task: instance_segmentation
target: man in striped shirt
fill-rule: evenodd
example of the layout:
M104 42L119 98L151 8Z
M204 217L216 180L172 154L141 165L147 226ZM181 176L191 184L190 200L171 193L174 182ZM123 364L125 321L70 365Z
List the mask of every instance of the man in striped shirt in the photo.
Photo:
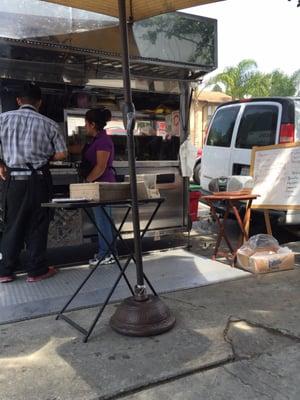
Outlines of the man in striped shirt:
M28 256L28 265L26 266L27 282L34 282L51 277L57 272L54 268L49 268L46 261L47 240L49 224L49 209L41 207L41 203L49 201L51 196L51 177L48 165L49 160L64 160L67 154L66 145L58 125L50 119L38 113L41 102L41 89L33 83L26 83L17 100L20 109L0 114L0 147L1 151L0 172L0 177L4 182L3 206L4 218L4 229L1 244L2 259L0 263L0 283L6 283L14 280L20 253L25 243Z

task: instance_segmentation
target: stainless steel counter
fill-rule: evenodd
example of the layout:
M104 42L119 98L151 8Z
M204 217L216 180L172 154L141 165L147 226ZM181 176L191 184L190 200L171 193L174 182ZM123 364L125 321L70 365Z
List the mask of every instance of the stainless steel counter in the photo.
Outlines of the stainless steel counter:
M138 161L136 164L136 174L156 174L157 187L160 192L161 197L166 198L150 228L148 235L153 236L180 230L184 229L184 209L183 205L184 199L183 190L184 192L183 179L180 174L179 161ZM51 170L54 187L54 193L60 194L64 193L65 198L69 193L69 184L79 182L76 168L54 168ZM96 235L95 229L88 220L86 216L81 216L82 226L81 225L83 239L90 236ZM128 163L124 161L116 161L114 164L119 179L124 180L125 176L129 174ZM151 211L151 205L140 209L140 221L141 227L144 227ZM129 237L133 229L130 217L123 230L126 231ZM121 222L121 211L114 209L113 216L117 224ZM53 226L52 229L56 230L59 228ZM78 216L76 216L76 222L78 225ZM73 225L72 220L69 225Z

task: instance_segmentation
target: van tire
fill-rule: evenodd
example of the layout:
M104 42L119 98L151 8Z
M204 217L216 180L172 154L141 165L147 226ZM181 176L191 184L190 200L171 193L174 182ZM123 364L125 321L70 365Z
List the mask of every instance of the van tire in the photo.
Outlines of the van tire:
M193 179L194 183L200 185L200 181L201 165L201 160L199 160L199 161L195 166L193 172Z

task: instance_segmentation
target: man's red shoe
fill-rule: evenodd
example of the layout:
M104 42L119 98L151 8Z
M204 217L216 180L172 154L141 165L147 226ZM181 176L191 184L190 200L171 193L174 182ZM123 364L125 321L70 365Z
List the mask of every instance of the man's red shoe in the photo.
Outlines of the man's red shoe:
M6 276L0 276L0 283L8 283L14 281L15 277L12 275L8 275Z
M47 272L44 274L38 276L32 277L27 277L26 282L33 283L33 282L37 282L42 280L47 279L53 276L57 273L57 270L53 267L49 267Z

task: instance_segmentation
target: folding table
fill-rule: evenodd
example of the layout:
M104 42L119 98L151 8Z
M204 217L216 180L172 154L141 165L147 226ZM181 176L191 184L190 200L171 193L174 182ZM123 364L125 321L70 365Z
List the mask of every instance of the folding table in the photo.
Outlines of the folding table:
M88 329L84 328L65 315L64 314L68 307L86 283L92 276L106 255L101 258L98 263L89 273L71 297L58 314L56 319L62 319L64 320L84 335L83 341L86 343L116 288L123 275L123 277L132 295L134 295L133 288L128 280L125 272L131 260L135 261L134 253L128 246L122 236L122 229L131 211L131 200L119 200L117 201L74 201L58 202L44 203L41 205L52 209L59 208L67 210L82 209L86 214L97 231L105 241L109 249L115 260L120 272L104 302L101 306L94 320ZM106 239L104 234L98 228L95 220L93 214L90 209L97 206L101 207L112 227L114 239L113 238L113 243L109 243ZM145 226L141 231L141 239L144 237L160 207L164 200L163 198L155 198L151 199L139 200L138 203L139 207L151 204L154 206L151 214ZM115 207L124 209L124 213L119 227L116 227L114 221L105 209L106 206ZM129 253L123 265L121 265L120 260L114 248L114 244L118 238L119 238L129 252ZM157 294L146 275L144 273L144 278L154 295L156 296Z
M258 195L233 192L219 192L212 195L203 196L202 200L208 203L211 209L212 214L218 225L218 234L212 259L215 259L219 255L227 257L231 256L233 259L233 266L236 258L236 252L244 240L248 240L252 201L258 197ZM241 235L240 242L236 248L233 247L226 231L226 224L230 211L232 211L241 231ZM220 218L216 210L216 203L221 201L225 203L226 209L223 219ZM219 252L219 248L223 237L230 251L225 253ZM245 214L243 220L241 217L238 205L241 201L245 201Z

